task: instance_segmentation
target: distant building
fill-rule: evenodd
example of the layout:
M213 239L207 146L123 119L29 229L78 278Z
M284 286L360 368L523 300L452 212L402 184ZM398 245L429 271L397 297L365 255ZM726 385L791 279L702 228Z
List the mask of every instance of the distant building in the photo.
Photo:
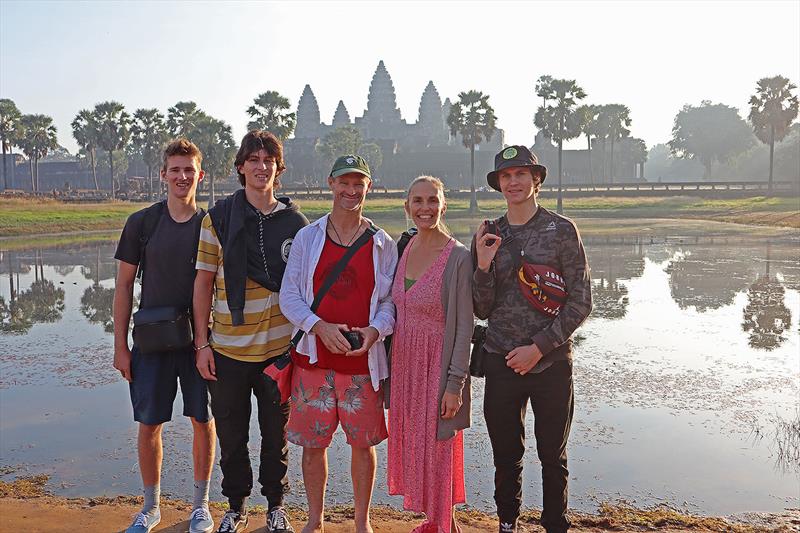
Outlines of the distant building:
M449 188L469 187L469 152L463 145L460 136L451 136L446 120L451 106L450 99L442 101L432 80L425 88L421 96L417 122L409 124L402 116L397 104L393 83L383 61L379 61L369 88L367 108L361 116L352 119L344 103L340 100L330 124L322 123L318 103L310 86L306 84L298 103L295 136L285 142L287 164L286 181L292 183L317 181L325 177L328 170L317 155L316 146L326 135L338 127L353 126L357 128L366 142L373 142L382 148L383 162L374 175L381 184L389 187L404 186L418 174L432 174L442 178ZM478 186L484 185L482 177L492 168L494 155L503 145L503 131L497 128L491 140L476 146L476 173Z

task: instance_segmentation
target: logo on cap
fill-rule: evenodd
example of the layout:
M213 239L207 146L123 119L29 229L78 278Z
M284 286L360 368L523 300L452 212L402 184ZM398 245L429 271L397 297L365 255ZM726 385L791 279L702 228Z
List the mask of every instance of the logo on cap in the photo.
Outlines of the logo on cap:
M503 159L507 160L512 159L518 155L518 153L517 149L513 147L510 147L503 151L502 155Z
M355 159L352 157L348 157L346 160L347 164L351 164L351 165L355 163Z

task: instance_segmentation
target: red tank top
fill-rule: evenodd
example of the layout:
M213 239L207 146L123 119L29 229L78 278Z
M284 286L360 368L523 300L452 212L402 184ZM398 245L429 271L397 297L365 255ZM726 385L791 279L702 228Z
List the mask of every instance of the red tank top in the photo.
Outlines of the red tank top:
M373 240L371 239L355 253L337 280L323 297L315 314L327 322L346 324L352 327L365 327L369 325L370 303L375 284L372 252ZM306 356L293 357L298 366L306 368L313 367L331 369L346 374L369 374L368 355L350 357L330 352L321 340L317 338L317 353L318 359L316 365L310 365ZM321 287L328 274L348 249L334 242L326 235L324 246L313 277L315 295Z

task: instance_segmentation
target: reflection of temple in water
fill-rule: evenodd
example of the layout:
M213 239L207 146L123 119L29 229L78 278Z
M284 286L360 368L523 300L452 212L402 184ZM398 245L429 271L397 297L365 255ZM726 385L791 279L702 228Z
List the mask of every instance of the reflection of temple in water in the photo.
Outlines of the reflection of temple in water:
M322 123L319 106L310 85L306 85L298 102L295 136L285 142L287 165L286 182L318 181L330 171L316 153L316 146L326 135L338 127L351 126L357 128L365 142L372 142L381 147L383 162L374 174L385 186L405 186L412 177L421 174L433 174L443 179L448 187L467 187L470 178L469 151L463 145L460 135L452 136L446 122L452 105L449 98L443 102L432 80L425 88L421 96L417 123L407 123L397 106L394 84L384 64L380 61L373 76L369 89L367 108L361 116L352 119L343 101L339 102L330 124ZM494 155L503 145L503 130L497 129L491 140L476 147L476 177L484 176L492 168Z

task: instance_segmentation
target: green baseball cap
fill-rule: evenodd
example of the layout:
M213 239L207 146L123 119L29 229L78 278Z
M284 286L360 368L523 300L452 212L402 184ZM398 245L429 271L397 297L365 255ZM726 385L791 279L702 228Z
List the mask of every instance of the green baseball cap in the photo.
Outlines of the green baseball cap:
M334 162L330 175L333 178L349 173L359 173L371 179L370 169L366 161L361 157L357 155L345 155L340 157Z

